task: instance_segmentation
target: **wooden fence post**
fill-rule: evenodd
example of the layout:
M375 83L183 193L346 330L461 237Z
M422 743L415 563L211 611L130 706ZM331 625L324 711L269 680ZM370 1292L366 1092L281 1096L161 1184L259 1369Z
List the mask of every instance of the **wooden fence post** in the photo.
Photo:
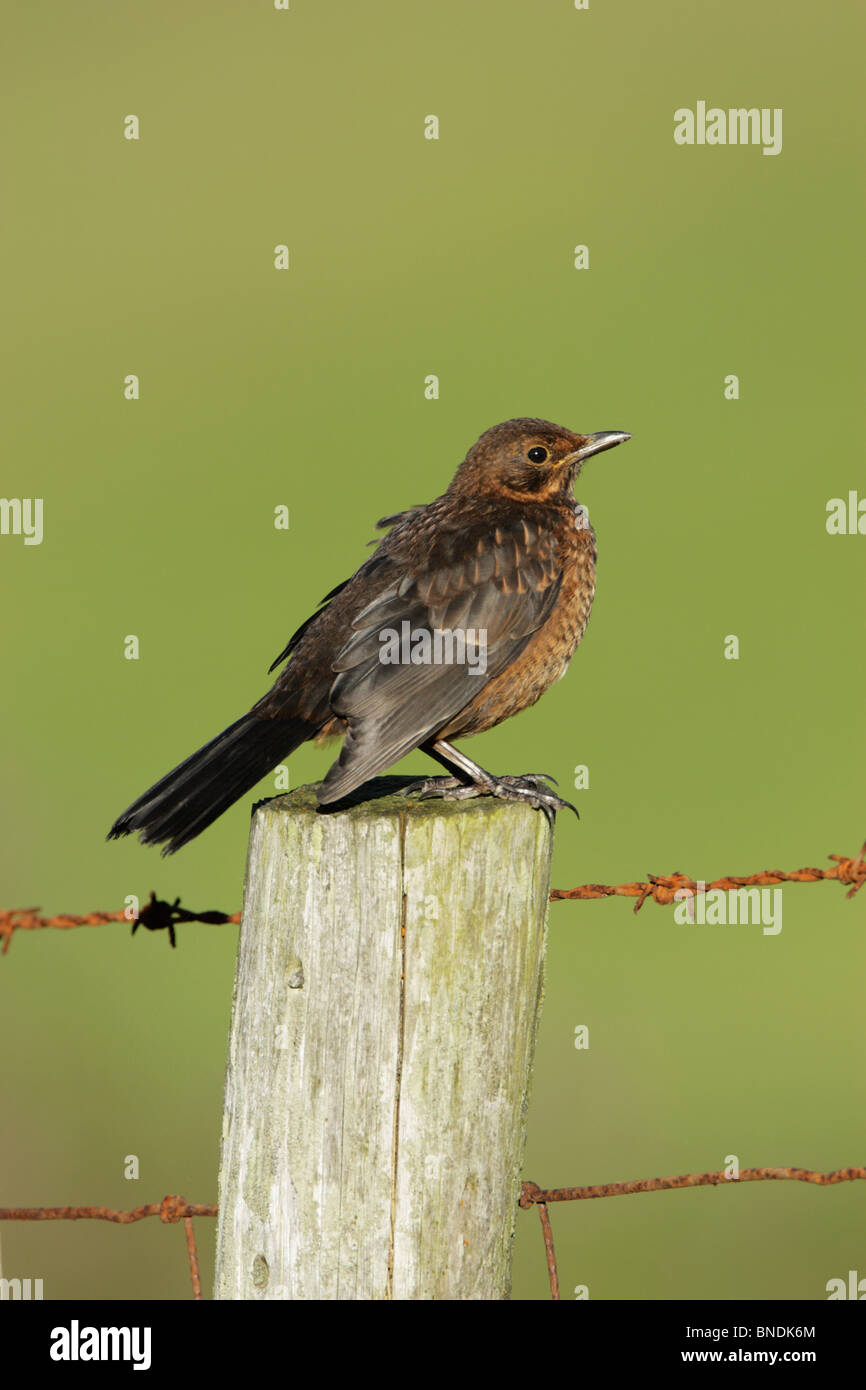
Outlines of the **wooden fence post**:
M528 1088L542 994L552 836L543 812L489 798L457 803L382 795L337 813L320 814L310 787L260 806L251 829L229 1048L220 1174L215 1298L224 1299L502 1299L509 1295L512 1239L520 1185Z

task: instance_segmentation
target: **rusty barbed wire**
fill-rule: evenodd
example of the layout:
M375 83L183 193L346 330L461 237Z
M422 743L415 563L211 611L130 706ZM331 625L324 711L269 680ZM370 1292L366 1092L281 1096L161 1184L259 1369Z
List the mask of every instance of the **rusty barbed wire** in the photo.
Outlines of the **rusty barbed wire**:
M133 936L140 925L151 931L167 930L171 946L176 946L175 926L180 923L195 922L210 924L240 923L241 913L228 914L215 910L196 912L183 908L178 897L173 904L157 898L155 892L151 891L150 899L134 918L129 917L127 908L112 912L92 912L80 915L60 914L50 917L40 916L38 908L16 909L0 909L0 936L3 940L2 955L8 952L14 931L46 928L67 929L89 925L93 926L122 921L130 923Z
M677 892L684 891L694 895L720 889L724 890L750 886L768 886L786 882L810 883L831 880L850 885L846 898L851 899L866 883L866 846L865 842L856 858L832 854L827 857L835 861L835 867L827 869L808 867L788 872L769 870L746 876L728 876L707 882L693 879L678 872L665 876L648 875L648 880L614 885L591 883L568 889L551 889L550 900L586 900L612 896L636 897L635 912L650 898L660 905L673 904ZM151 891L150 899L135 918L129 918L126 908L115 912L93 912L81 915L61 914L51 917L39 916L39 909L0 909L0 936L3 940L2 954L8 953L14 931L48 928L62 929L120 921L130 922L133 936L140 925L152 931L167 930L172 948L176 945L175 926L181 923L240 924L240 911L229 914L215 909L197 913L183 908L178 897L172 904L160 899Z
M568 1188L542 1189L534 1182L523 1182L519 1205L526 1210L534 1204L562 1201L584 1200L612 1196L695 1187L724 1185L733 1186L744 1182L789 1180L827 1186L849 1181L866 1180L866 1165L823 1172L793 1167L766 1167L741 1169L736 1178L723 1171L694 1173L666 1178L656 1178Z
M65 929L88 925L102 925L109 922L129 920L124 910L116 912L93 912L81 915L59 914L53 917L40 917L38 907L24 909L0 909L0 935L4 940L2 955L8 952L13 932L17 930L32 930L45 927Z
M125 1226L157 1215L166 1224L184 1223L191 1281L194 1301L202 1298L198 1257L192 1217L216 1217L218 1208L216 1204L189 1203L181 1195L166 1195L161 1202L146 1204L133 1209L121 1210L98 1206L68 1206L27 1208L15 1207L0 1208L0 1221L101 1220Z
M649 897L659 905L672 905L678 892L694 895L719 889L726 890L750 886L765 886L788 882L807 883L832 880L851 885L845 897L850 900L866 883L866 842L857 857L853 858L832 854L827 857L836 862L834 868L822 869L809 867L788 872L769 870L745 876L727 876L707 882L693 879L679 872L664 876L648 875L648 880L615 885L585 884L569 889L553 889L550 894L550 900L580 899L584 900L617 895L638 898L633 911L638 911Z
M560 1302L560 1293L558 1271L552 1230L546 1202L538 1200L537 1204L540 1217L552 1300Z
M832 1186L844 1182L866 1180L866 1166L856 1166L824 1172L796 1167L766 1167L741 1169L735 1178L723 1170L567 1188L542 1189L536 1182L522 1182L519 1206L526 1211L535 1205L539 1209L552 1300L560 1301L559 1278L548 1203L562 1201L575 1201L705 1186L735 1186L742 1183L764 1181L797 1181L822 1186ZM169 1225L184 1221L194 1300L201 1300L201 1284L192 1217L217 1217L218 1205L190 1203L178 1195L167 1195L162 1201L127 1210L120 1210L97 1206L77 1206L18 1208L0 1208L0 1221L101 1220L123 1225L156 1216Z
M101 1220L124 1225L157 1216L165 1223L174 1224L186 1218L217 1215L217 1204L201 1204L189 1203L180 1195L168 1195L159 1202L147 1204L129 1210L120 1210L100 1206L14 1207L0 1208L0 1221L89 1220Z
M184 1222L191 1279L194 1301L202 1301L200 1270L192 1218L186 1215Z
M541 1218L552 1300L560 1300L558 1272L548 1209L549 1202L586 1200L614 1196L706 1186L736 1186L740 1183L763 1181L796 1181L825 1186L851 1181L866 1180L866 1166L845 1168L826 1172L793 1167L769 1167L741 1169L736 1177L722 1171L695 1173L663 1178L654 1178L568 1188L542 1189L534 1182L526 1181L522 1184L519 1206L525 1210L537 1204Z

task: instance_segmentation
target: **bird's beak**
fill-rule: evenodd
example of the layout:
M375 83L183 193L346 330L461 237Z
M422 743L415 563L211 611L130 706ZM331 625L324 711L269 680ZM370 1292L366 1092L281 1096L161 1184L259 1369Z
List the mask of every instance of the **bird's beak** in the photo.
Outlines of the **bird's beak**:
M589 457L618 445L630 439L631 434L620 431L604 431L585 436L585 442L578 449L568 456L570 462L581 463Z

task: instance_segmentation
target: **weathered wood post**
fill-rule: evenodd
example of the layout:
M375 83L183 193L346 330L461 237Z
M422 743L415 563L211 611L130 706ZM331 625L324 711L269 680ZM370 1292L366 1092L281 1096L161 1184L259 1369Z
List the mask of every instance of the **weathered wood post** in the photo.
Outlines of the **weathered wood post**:
M260 806L252 823L229 1047L220 1175L215 1298L222 1299L502 1299L509 1295L512 1238L521 1176L528 1088L542 994L552 836L543 812L486 798L459 803L384 795L330 815L319 812L311 787ZM396 785L392 777L366 789L366 796Z

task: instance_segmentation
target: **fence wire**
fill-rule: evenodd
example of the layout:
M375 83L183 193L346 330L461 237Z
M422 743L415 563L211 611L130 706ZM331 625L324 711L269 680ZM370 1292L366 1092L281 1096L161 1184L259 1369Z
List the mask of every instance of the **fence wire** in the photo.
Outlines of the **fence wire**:
M526 1210L536 1206L540 1217L551 1298L560 1301L560 1286L553 1234L548 1208L550 1203L584 1200L706 1186L734 1186L744 1183L766 1181L795 1181L829 1187L844 1182L866 1180L866 1167L851 1167L824 1172L794 1167L743 1168L736 1176L725 1171L710 1171L667 1177L565 1188L543 1189L535 1182L527 1181L522 1184L519 1207ZM184 1221L193 1300L202 1300L201 1283L193 1222L193 1217L217 1217L218 1205L190 1203L178 1195L167 1195L162 1201L124 1210L95 1206L71 1206L24 1208L0 1208L0 1221L99 1220L125 1225L156 1216L167 1225Z
M193 1217L216 1217L217 1205L190 1203L180 1195L167 1195L158 1203L153 1203L126 1210L121 1210L98 1206L71 1206L20 1208L0 1208L0 1221L100 1220L122 1225L128 1225L156 1215L164 1224L184 1223L193 1295L194 1300L202 1299L199 1265L193 1222Z
M635 913L650 899L660 905L668 906L677 901L676 894L695 897L717 889L727 890L750 886L769 886L781 883L808 883L836 881L850 886L846 898L851 899L866 883L866 847L866 842L855 858L832 854L827 856L836 863L829 869L807 867L791 871L765 870L745 876L727 876L710 881L692 879L680 872L659 876L649 874L647 880L611 885L588 883L573 888L550 890L550 900L587 900L613 896L635 897ZM176 928L180 923L240 924L241 912L227 913L218 910L192 911L181 906L180 897L172 903L159 899L152 890L149 900L136 916L130 916L127 909L112 912L96 911L80 915L64 913L42 917L39 908L0 909L0 937L3 941L2 954L7 954L14 932L47 928L66 929L127 921L134 935L140 926L153 931L166 930L172 947L176 945Z
M552 1300L561 1299L552 1226L548 1209L549 1204L705 1186L735 1185L739 1183L788 1180L827 1186L845 1182L866 1180L866 1167L849 1167L824 1173L801 1168L745 1168L735 1177L724 1171L692 1173L683 1175L567 1188L544 1189L534 1182L523 1182L518 1206L525 1210L537 1207L540 1218ZM710 881L692 879L679 872L616 885L592 883L550 891L550 900L589 900L612 896L635 897L635 913L649 900L669 906L680 897L751 886L836 881L850 886L846 898L851 899L866 883L866 842L855 858L830 854L834 867L823 869L808 867L789 872L766 870L744 876L727 876ZM167 931L171 947L176 945L176 927L181 923L238 924L242 914L210 910L198 912L182 908L179 897L172 903L160 900L152 890L148 903L132 918L126 910L42 916L38 908L0 909L0 936L3 940L2 955L8 952L14 932L53 928L62 930L118 922L129 922L133 935L139 927ZM165 1224L184 1222L193 1299L202 1299L200 1276L193 1218L217 1216L217 1205L190 1203L179 1195L167 1195L162 1201L124 1210L95 1206L0 1208L0 1221L99 1220L125 1225L156 1216Z

